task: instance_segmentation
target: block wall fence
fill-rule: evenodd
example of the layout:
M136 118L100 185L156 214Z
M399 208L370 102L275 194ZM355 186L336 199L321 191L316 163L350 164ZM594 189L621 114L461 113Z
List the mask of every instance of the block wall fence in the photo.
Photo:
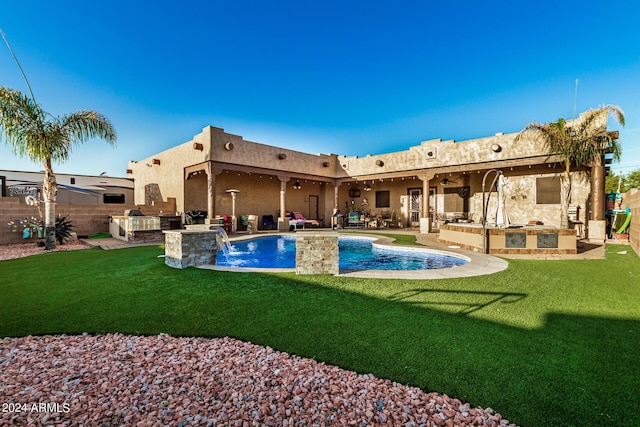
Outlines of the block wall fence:
M144 215L158 215L161 211L165 213L175 213L175 200L170 198L168 202L156 203L152 206L143 206L116 204L98 205L84 205L60 203L56 205L56 214L66 216L73 226L72 230L79 236L86 236L100 232L109 232L109 216L122 216L126 209L139 209ZM13 232L6 227L8 222L18 220L25 216L30 217L39 217L38 207L30 206L16 198L3 196L0 200L0 244L24 243L21 232ZM44 215L44 204L40 208Z
M640 189L631 189L623 195L623 206L630 208L632 216L629 231L629 237L630 243L636 253L640 256Z

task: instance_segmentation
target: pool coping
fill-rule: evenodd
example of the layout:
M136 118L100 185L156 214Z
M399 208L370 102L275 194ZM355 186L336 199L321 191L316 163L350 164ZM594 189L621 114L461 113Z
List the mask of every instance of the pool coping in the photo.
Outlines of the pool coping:
M376 245L385 246L391 246L395 248L415 249L420 248L436 253L443 253L468 259L467 263L461 266L431 270L361 270L351 271L341 270L337 277L397 279L422 280L457 278L469 277L492 274L505 270L509 265L506 260L490 255L483 254L459 248L440 245L428 245L422 244L415 246L392 244L395 239L375 234L359 233L347 234L355 237L359 236L374 240ZM196 268L218 271L237 272L284 273L295 272L295 268L254 268L208 265L203 265ZM232 242L271 236L295 236L295 234L284 232L251 235L233 236L228 239Z

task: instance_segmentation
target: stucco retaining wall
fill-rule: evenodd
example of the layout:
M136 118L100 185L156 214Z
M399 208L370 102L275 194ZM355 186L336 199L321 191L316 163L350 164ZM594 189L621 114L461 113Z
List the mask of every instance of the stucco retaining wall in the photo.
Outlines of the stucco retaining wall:
M575 230L543 227L530 227L503 229L491 227L486 229L489 239L488 244L489 254L577 254L577 243ZM482 251L482 227L478 225L473 226L446 224L441 227L438 240L439 243L458 246L468 250ZM555 235L557 239L557 244L554 248L541 246L540 237L544 235ZM523 247L508 247L507 241L513 238L522 238Z

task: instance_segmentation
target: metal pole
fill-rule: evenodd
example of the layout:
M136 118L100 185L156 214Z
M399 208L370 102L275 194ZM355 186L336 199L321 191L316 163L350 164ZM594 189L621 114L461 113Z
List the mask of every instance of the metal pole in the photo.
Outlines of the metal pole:
M482 184L483 198L483 206L482 227L483 225L482 234L482 253L487 255L488 251L486 226L487 220L487 214L489 199L490 201L491 189L494 187L499 176L503 174L503 172L499 170L495 169L491 169L486 172L483 178ZM487 176L492 173L496 174L491 185L489 189L489 193L485 201L485 185Z

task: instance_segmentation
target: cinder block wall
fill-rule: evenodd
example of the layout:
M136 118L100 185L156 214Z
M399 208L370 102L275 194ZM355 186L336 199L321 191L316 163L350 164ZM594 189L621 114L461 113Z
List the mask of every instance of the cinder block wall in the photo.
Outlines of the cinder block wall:
M630 243L637 255L640 255L640 189L630 189L623 197L623 206L626 206L630 208L632 216L629 231Z
M140 209L144 215L157 215L162 212L169 214L175 213L175 198L168 201L161 203L156 203L152 206L119 205L83 205L62 203L56 205L56 214L67 216L73 226L73 230L79 237L109 231L109 217L123 215L126 209ZM22 232L11 232L6 225L11 221L21 219L25 216L30 217L39 217L40 215L37 208L20 202L19 198L6 197L0 199L0 244L23 243ZM40 206L43 214L44 214L44 206Z

